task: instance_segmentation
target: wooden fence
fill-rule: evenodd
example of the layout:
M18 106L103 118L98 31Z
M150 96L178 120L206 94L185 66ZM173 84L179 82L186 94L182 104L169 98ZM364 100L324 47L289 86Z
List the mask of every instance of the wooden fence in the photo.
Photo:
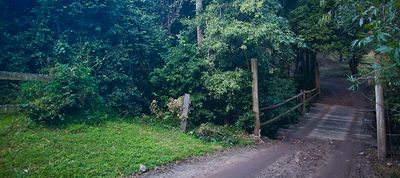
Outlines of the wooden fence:
M49 75L40 74L22 73L12 72L0 71L0 80L5 80L24 81L49 81L54 79L54 77ZM21 105L19 104L15 104L17 105L0 105L0 113L15 113L19 111L20 111Z
M15 113L19 111L21 107L21 105L0 105L0 113Z
M306 107L306 103L310 101L316 97L316 96L320 96L321 92L320 88L319 67L316 62L315 79L316 85L314 89L307 91L302 91L298 94L278 104L270 106L260 108L258 98L258 68L257 59L253 58L251 60L252 83L252 93L253 107L253 111L255 115L254 126L254 134L257 138L261 136L261 131L260 127L276 121L280 119L284 116L294 111L302 106L302 112L304 115ZM292 101L297 99L301 97L301 102L292 108L285 112L273 118L261 123L260 118L260 111L264 111L274 109L286 104L291 101Z
M320 95L320 90L317 88L315 88L315 89L307 91L302 91L298 94L292 97L277 104L265 107L260 108L260 111L265 111L273 109L275 109L292 101L300 98L302 100L298 104L287 111L273 118L261 123L260 125L263 126L271 123L276 121L280 119L284 116L292 112L301 107L302 107L301 112L304 114L306 110L306 104L310 101L316 97Z
M320 91L318 87L312 90L306 91L302 91L298 94L288 99L281 102L281 103L265 107L263 107L258 110L258 86L257 65L256 60L252 58L252 62L253 82L253 101L257 101L253 109L258 117L256 117L259 123L259 111L264 111L274 109L286 104L291 101L301 98L301 102L292 108L285 112L273 118L261 123L259 126L263 126L276 121L280 119L284 116L294 111L302 106L302 112L304 115L305 111L306 103L308 102L317 96L320 95ZM55 78L52 76L41 74L20 73L12 72L0 71L0 80L9 80L32 81L47 81L52 80ZM9 113L18 112L21 105L0 105L0 113ZM184 131L186 127L186 121L184 121L181 126ZM185 103L189 102L189 95L185 96ZM186 105L187 108L183 110L187 114L188 110ZM255 133L259 134L258 131Z
M13 72L12 72L0 71L0 80L12 80L29 81L48 81L54 79L54 77L48 75L40 74L21 73Z

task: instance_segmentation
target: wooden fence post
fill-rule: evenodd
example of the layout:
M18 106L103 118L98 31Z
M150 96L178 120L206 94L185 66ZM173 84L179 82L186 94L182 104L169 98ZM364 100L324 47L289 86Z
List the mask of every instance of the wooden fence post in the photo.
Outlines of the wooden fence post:
M190 96L189 94L185 94L184 96L183 103L182 113L181 124L181 130L184 132L186 132L187 125L187 121L189 109L190 101Z
M196 0L195 4L196 12L196 16L199 16L203 9L203 0ZM200 45L201 45L203 38L203 30L200 24L199 26L198 24L197 29L197 44Z
M255 115L254 130L254 135L258 137L260 137L260 115L259 110L258 91L258 71L257 60L253 58L252 60L251 58L251 63L252 81L252 90L253 106L253 110Z
M306 95L305 90L301 90L302 96L302 115L304 115L306 110Z
M376 109L376 113L377 133L377 145L378 159L383 161L386 157L387 152L386 143L386 129L385 124L384 103L384 98L383 87L379 80L380 80L380 70L378 67L375 72L375 83ZM380 65L380 57L379 55L375 55L376 64Z

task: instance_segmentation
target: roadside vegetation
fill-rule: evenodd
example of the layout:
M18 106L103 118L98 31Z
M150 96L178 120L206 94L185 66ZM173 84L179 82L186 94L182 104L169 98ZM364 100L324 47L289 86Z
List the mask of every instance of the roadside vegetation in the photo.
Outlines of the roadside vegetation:
M47 128L30 122L26 117L19 115L1 115L0 120L0 177L121 177L130 175L139 171L139 165L143 164L149 169L191 156L197 156L222 149L224 146L217 142L207 143L194 137L173 129L167 129L159 126L141 123L137 121L121 121L105 122L99 125L72 124L61 128Z
M259 106L275 105L297 94L301 90L315 89L318 70L317 54L333 53L350 68L351 80L357 85L372 75L375 69L383 72L380 81L385 89L387 116L391 133L398 134L400 129L400 80L400 39L399 16L400 2L396 0L381 1L325 0L223 0L154 0L78 0L63 1L45 0L2 0L0 4L0 71L48 74L54 79L47 81L0 81L0 104L21 104L21 117L10 116L0 119L1 131L1 174L19 176L39 174L49 176L89 176L114 177L135 172L142 161L151 167L189 156L202 154L230 145L247 145L252 143L250 134L254 131L254 113L252 109L252 80L250 66L251 59L257 59L259 71ZM275 137L279 129L295 122L301 112L293 112L280 120L261 128L263 136ZM187 134L177 132L182 116L182 97L185 93L190 94L190 102ZM296 102L290 102L276 109L261 113L262 122L272 118L295 106ZM362 56L373 51L381 59L379 64ZM368 65L359 67L361 63ZM400 140L394 144L400 145Z

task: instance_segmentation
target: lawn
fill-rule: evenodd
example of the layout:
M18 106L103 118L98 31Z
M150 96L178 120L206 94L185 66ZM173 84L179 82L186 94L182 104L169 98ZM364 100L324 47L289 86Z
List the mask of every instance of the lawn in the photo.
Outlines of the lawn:
M46 128L29 123L23 116L8 116L0 115L0 177L122 177L137 172L140 164L145 164L149 169L153 167L194 155L200 155L223 148L218 144L205 143L195 138L177 131L165 129L157 126L151 126L139 123L119 122L107 122L101 125L96 126L82 125L72 125L62 128Z

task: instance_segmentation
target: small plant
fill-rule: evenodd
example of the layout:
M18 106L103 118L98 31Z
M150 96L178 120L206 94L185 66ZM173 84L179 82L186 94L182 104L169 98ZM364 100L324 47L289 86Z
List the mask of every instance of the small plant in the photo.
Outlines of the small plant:
M181 110L182 112L183 104L183 98L182 96L177 99L170 98L168 104L167 102L168 112L169 113L173 116L179 118L181 120L185 119L184 118L184 115L183 117Z
M198 138L209 142L221 142L226 145L247 145L253 143L253 141L242 132L236 128L230 127L219 126L211 123L203 123L205 124L201 124L198 128L191 132L189 132Z
M169 98L169 100L166 104L166 108L164 109L159 107L158 101L154 100L151 102L150 106L150 110L155 117L157 122L160 122L168 126L177 127L179 123L179 121L185 119L185 116L182 115L183 99L183 97L180 97L176 99L172 98Z

